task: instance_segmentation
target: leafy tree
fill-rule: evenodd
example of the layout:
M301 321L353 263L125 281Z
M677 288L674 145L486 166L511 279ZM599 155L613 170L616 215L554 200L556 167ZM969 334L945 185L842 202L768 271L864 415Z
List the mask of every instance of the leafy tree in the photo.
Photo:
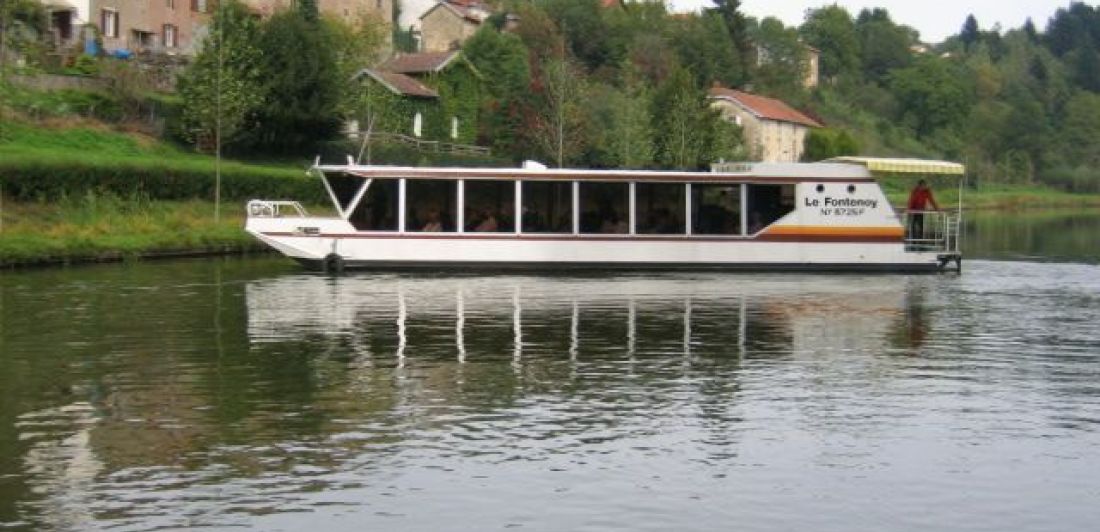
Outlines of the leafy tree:
M858 155L860 150L858 142L845 130L836 130L825 128L811 129L805 138L804 145L803 160L811 162L824 160L839 156Z
M834 4L809 11L800 32L806 43L820 50L820 75L826 79L834 79L839 76L857 72L860 64L859 42L854 20L846 9Z
M339 78L332 33L325 24L310 21L298 11L284 11L275 15L264 24L259 40L263 54L259 63L263 88L264 101L259 113L259 125L252 136L253 143L260 149L296 153L312 149L316 143L333 137L339 129L340 120L341 84L349 82Z
M669 40L677 52L680 64L694 76L694 83L699 86L708 86L717 81L726 85L735 86L743 84L747 79L740 56L727 36L727 30L721 18L714 11L700 15L688 15L676 21L670 27Z
M560 169L566 162L575 158L584 148L585 117L580 106L585 89L583 80L575 67L565 59L550 59L542 66L540 83L541 87L541 102L537 108L531 130L535 141L545 153L553 158Z
M235 0L229 0L219 6L214 15L210 31L203 42L201 50L178 80L178 91L183 101L182 118L184 135L199 147L209 149L216 144L220 126L220 140L229 146L238 142L242 132L250 130L262 102L260 61L262 52L257 45L259 30L256 20L246 6Z
M298 12L301 14L302 18L309 22L317 22L319 19L319 12L317 0L297 0L297 4Z
M1100 95L1087 92L1078 92L1066 103L1065 114L1066 118L1060 129L1060 141L1065 157L1077 166L1100 167L1100 132Z
M1097 44L1095 39L1099 36L1100 30L1097 26L1097 14L1092 7L1080 2L1072 2L1068 9L1058 9L1050 20L1046 33L1046 42L1050 50L1056 55L1060 57L1075 49L1083 48L1089 42Z
M355 86L350 82L357 73L366 66L375 64L381 59L386 47L387 28L385 22L373 14L363 13L356 24L348 24L339 18L327 16L323 18L324 25L332 37L333 51L339 83L341 89L340 114L349 115L353 113L358 99L357 91L351 89Z
M611 115L605 142L616 166L626 168L644 168L652 163L654 155L652 117L650 110L651 98L648 88L638 72L629 65L622 70L623 74L622 90L613 92Z
M1034 43L1039 43L1039 38L1038 33L1034 24L1030 16L1026 21L1023 27L1023 30L1029 42Z
M497 150L511 151L517 148L518 141L517 132L522 129L522 109L526 102L531 82L531 74L528 62L528 50L519 37L510 33L503 33L491 26L482 28L464 44L464 55L488 81L482 103L482 138L491 143Z
M653 105L656 156L659 163L664 167L680 169L701 169L722 158L736 158L739 154L739 129L722 119L716 110L712 109L703 92L692 85L690 75L681 69L673 73L658 89L654 96Z
M867 77L873 80L881 81L885 79L890 70L907 66L912 58L909 49L912 38L907 29L894 23L885 9L877 8L873 10L862 9L856 23L856 29L860 39L862 70Z
M967 83L968 77L954 64L935 57L925 57L910 67L893 71L889 78L889 85L902 107L902 120L913 127L914 131L921 137L927 136L940 128L956 126L967 114L972 103L972 89Z
M752 44L749 37L748 26L746 18L740 11L740 0L711 0L715 5L711 12L718 14L721 18L727 31L729 38L742 61L750 56L752 52Z
M978 42L981 36L980 30L976 19L973 14L969 14L965 21L959 36L961 41L966 49L969 49Z
M787 28L776 18L768 17L763 20L755 33L759 57L755 80L763 92L784 96L796 95L802 91L806 70L807 55L805 47L800 41L796 29Z
M539 3L550 17L557 22L558 27L564 35L571 53L590 70L594 70L609 63L611 59L608 43L608 27L602 15L602 8L597 0L541 0Z

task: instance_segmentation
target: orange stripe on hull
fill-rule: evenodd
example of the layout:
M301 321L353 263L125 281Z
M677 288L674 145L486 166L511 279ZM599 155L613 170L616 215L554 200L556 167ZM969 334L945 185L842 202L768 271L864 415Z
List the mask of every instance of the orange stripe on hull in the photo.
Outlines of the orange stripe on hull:
M870 237L896 239L901 239L904 235L904 229L899 226L870 227L836 226L775 226L768 229L761 235L781 237L844 237L865 238Z

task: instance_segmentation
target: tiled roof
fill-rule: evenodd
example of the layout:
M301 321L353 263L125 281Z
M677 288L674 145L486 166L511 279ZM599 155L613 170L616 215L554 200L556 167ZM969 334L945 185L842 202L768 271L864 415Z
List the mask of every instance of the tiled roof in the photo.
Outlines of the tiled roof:
M356 76L368 75L388 88L395 93L410 96L430 98L438 98L438 93L434 90L426 86L414 78L399 73L383 71L372 69L364 69Z
M709 95L713 98L720 98L733 100L760 118L804 125L810 127L824 127L821 123L796 110L780 100L722 87L714 87L709 90Z
M381 66L380 70L405 74L417 74L438 72L444 68L460 51L453 51L401 54L389 60Z

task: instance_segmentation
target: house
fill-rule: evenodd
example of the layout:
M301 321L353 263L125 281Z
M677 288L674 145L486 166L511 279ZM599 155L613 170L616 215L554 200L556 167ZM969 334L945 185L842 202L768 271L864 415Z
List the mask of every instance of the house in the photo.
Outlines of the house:
M442 52L429 52L397 55L377 67L363 69L353 78L363 86L357 129L400 134L422 139L472 144L476 141L479 104L483 81L481 73L457 50Z
M146 2L136 2L132 0L90 0L90 23L97 25L104 49L108 53L119 50L138 52L144 51L190 55L196 53L207 28L215 2L211 0L153 0Z
M715 86L708 93L712 107L720 111L722 117L742 127L744 143L748 150L750 160L766 162L796 162L801 159L807 134L810 129L825 127L821 123L792 108L783 101L723 87Z
M317 0L318 9L320 13L340 19L350 24L357 24L361 22L364 15L370 15L387 24L392 24L393 0ZM267 18L279 11L296 7L297 0L240 0L263 17Z
M420 17L421 50L425 52L440 52L458 49L464 42L475 34L482 24L491 14L491 9L475 0L446 0L438 2Z
M194 55L200 49L218 0L45 0L50 3L83 2L88 4L88 18L84 20L97 26L105 51L157 52L171 54ZM364 14L374 15L385 24L391 24L392 0L318 0L318 8L322 13L342 19L352 24L360 23ZM294 0L241 0L261 17L268 17L280 10L293 8ZM79 13L81 9L78 5L74 10Z

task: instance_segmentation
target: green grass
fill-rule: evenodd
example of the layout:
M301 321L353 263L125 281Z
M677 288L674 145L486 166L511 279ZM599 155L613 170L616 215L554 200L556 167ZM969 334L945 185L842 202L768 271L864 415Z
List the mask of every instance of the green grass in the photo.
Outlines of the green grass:
M244 207L238 204L223 205L220 222L214 223L213 203L199 200L175 202L153 201L142 198L122 198L90 194L57 202L5 202L0 217L4 223L0 232L0 265L7 266L23 264L101 260L180 252L240 252L259 248L250 236L243 231Z
M1041 185L1007 184L984 184L977 188L966 187L963 191L963 204L966 209L1007 209L1100 207L1100 194L1072 193ZM955 206L958 201L958 185L954 178L929 179L937 200L941 207ZM909 189L915 184L915 179L887 179L880 181L890 202L896 206L904 206L907 201Z

